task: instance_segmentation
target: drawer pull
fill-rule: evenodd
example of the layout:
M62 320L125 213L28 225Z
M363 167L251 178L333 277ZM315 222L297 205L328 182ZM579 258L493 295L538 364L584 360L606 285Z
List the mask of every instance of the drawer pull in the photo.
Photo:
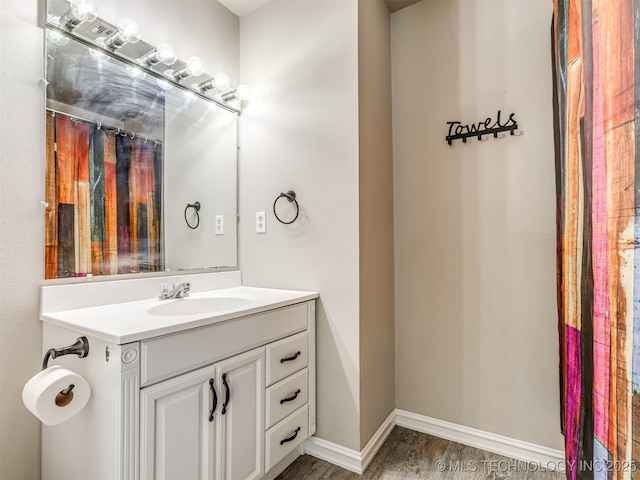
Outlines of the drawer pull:
M214 380L210 378L209 382L211 391L213 395L213 401L212 408L210 412L209 421L212 422L214 417L214 413L217 407L217 403L218 401L216 392L214 386Z
M289 361L293 361L297 359L301 354L300 350L293 355L289 357L283 358L280 361L280 363L288 362Z
M292 396L287 398L283 399L280 400L280 404L284 404L285 402L289 402L295 400L297 397L301 392L301 391L299 388Z
M228 403L229 405L230 397L230 389L228 384L226 380L226 373L222 374L222 378L225 389L225 401L223 404L221 413L224 415L225 414L226 414Z
M286 438L280 441L280 445L282 445L286 443L294 440L297 436L301 428L299 427L297 427L297 428L292 436Z

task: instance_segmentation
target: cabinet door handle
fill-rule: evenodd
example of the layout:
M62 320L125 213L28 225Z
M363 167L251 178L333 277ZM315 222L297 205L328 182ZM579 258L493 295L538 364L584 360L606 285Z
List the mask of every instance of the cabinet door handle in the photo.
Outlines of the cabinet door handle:
M211 391L213 395L213 402L209 417L209 421L212 422L214 417L214 413L217 407L217 405L218 401L216 392L214 386L214 380L210 378L209 382Z
M281 404L295 400L297 397L301 392L301 391L299 388L291 397L285 398L280 400L280 404Z
M297 427L297 428L294 433L294 434L280 441L280 445L282 445L286 443L294 440L297 436L301 428L299 427Z
M300 350L293 355L289 357L283 358L280 361L280 363L296 360L301 354Z
M226 414L228 403L229 405L230 397L230 389L228 384L226 380L226 373L222 374L222 378L225 389L225 401L223 404L221 412L223 415Z

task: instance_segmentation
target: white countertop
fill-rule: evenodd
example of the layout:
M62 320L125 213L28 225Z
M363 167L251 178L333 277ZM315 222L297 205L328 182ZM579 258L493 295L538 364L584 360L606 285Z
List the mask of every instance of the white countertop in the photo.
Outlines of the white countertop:
M148 310L168 302L178 302L182 300L162 300L152 299L48 312L45 306L40 317L42 321L64 327L89 336L93 336L112 343L123 344L213 324L244 316L311 300L319 297L316 292L274 289L239 286L238 287L218 289L205 292L192 293L188 298L193 299L216 297L242 297L250 300L250 304L221 309L213 313L205 313L173 315L151 315Z

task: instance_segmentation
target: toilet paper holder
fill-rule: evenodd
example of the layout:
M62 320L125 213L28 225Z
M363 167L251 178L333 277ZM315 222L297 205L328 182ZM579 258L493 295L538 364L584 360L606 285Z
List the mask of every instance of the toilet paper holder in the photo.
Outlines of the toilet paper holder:
M45 354L43 361L42 368L44 370L48 368L48 363L50 359L54 359L61 356L72 354L78 355L79 358L85 358L89 352L89 344L88 339L84 336L78 338L74 344L65 347L49 349Z

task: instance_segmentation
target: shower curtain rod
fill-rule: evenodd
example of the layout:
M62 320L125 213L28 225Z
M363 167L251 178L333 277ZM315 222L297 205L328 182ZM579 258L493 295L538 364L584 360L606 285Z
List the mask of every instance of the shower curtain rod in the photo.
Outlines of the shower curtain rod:
M162 143L161 140L155 139L151 139L143 135L135 133L136 132L127 131L118 127L114 127L107 125L102 124L102 122L98 122L94 120L87 119L82 117L64 112L49 107L45 107L47 111L52 113L52 116L61 115L77 120L89 123L96 125L98 129L109 130L117 133L116 135L128 136L133 139L133 138L138 137L144 139L145 143L149 141L155 142L155 146L156 146Z

